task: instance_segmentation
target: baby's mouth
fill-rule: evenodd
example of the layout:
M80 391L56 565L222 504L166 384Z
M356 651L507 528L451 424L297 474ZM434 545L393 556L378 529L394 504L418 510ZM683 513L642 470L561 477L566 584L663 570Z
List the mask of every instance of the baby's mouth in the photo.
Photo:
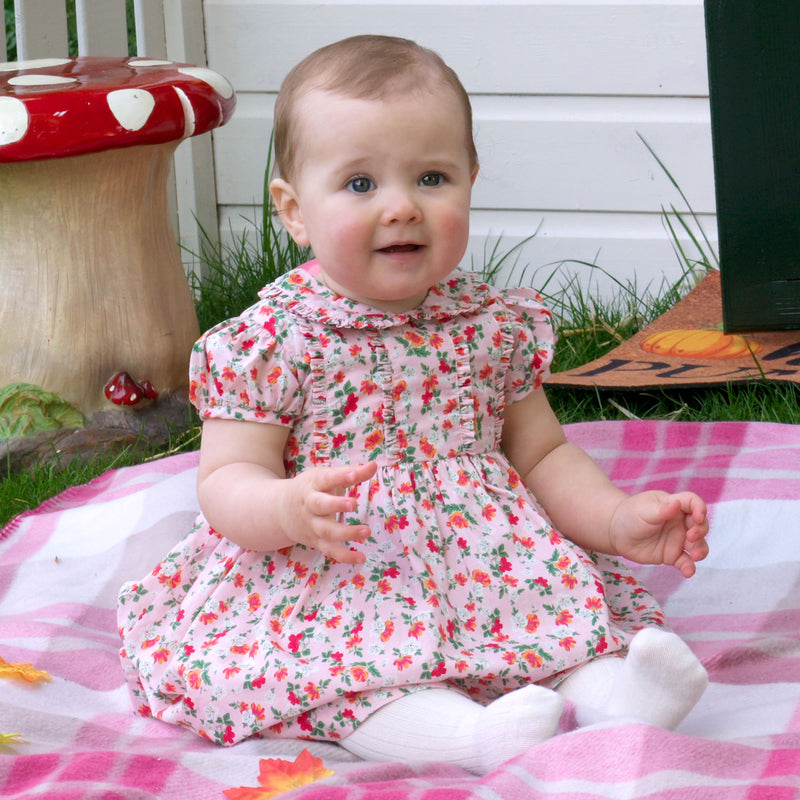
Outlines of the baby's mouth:
M404 243L400 244L395 244L379 249L379 252L391 254L396 253L414 252L420 249L423 246L413 243Z

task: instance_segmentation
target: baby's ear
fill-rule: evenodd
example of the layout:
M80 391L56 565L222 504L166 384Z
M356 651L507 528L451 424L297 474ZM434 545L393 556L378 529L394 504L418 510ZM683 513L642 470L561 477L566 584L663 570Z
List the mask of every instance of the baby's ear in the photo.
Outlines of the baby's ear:
M287 232L299 246L305 247L310 245L305 228L297 194L291 184L280 178L270 181L269 190L279 218Z

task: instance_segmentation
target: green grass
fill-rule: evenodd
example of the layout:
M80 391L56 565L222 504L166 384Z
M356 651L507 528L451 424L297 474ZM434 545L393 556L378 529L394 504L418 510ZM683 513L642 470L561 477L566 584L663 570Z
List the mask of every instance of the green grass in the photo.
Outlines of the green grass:
M685 213L673 207L663 209L664 224L682 268L679 280L656 287L639 287L633 282L616 282L613 299L602 299L570 276L569 262L531 272L529 264L520 268L519 257L523 243L506 249L500 239L487 242L482 261L471 268L483 270L489 279L497 282L506 274L506 282L529 286L533 277L553 312L559 338L554 363L554 371L575 368L604 354L674 305L707 270L717 267L716 257L691 208ZM551 386L546 389L554 409L563 423L604 419L648 418L687 421L746 420L800 423L800 387L794 384L753 381L744 384L689 390L633 391L603 391ZM249 223L241 235L232 237L232 244L216 244L206 237L196 258L202 263L201 278L192 278L200 324L203 331L254 303L261 288L288 268L305 260L309 254L288 240L274 216L267 192L261 221ZM77 461L14 474L0 467L0 524L70 487L87 481L107 470L199 446L199 425L181 434L159 451L124 450L86 464ZM601 269L595 265L582 263L581 268ZM689 240L689 249L679 242Z

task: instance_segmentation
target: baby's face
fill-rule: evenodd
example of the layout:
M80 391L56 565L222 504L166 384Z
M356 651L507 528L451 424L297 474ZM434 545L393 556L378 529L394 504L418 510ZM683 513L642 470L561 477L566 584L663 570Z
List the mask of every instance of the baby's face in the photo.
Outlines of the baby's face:
M302 132L297 153L298 172L291 185L276 181L272 192L288 230L299 244L310 244L321 268L321 278L334 292L387 311L406 311L423 301L430 287L444 279L459 263L467 247L471 190L477 172L468 155L466 121L462 107L451 89L435 89L374 100L356 99L316 89L299 100L296 129ZM275 189L282 184L287 188L283 195Z

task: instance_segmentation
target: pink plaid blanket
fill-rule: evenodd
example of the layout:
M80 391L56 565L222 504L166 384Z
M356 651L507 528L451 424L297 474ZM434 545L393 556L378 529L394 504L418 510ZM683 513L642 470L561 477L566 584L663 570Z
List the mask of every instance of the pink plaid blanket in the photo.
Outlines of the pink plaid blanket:
M363 763L331 744L254 740L223 750L190 733L132 714L118 663L115 601L119 585L146 572L190 526L196 512L194 453L108 473L84 486L76 487L11 523L0 534L0 655L8 662L29 662L53 675L51 682L0 681L0 733L19 733L20 741L0 746L0 797L48 800L147 798L223 799L226 788L257 785L260 758L294 759L305 746L334 774L280 796L330 800L480 798L484 800L594 798L781 800L800 795L800 426L754 423L587 422L567 427L570 438L590 451L607 472L627 490L657 485L672 490L691 487L703 494L711 506L712 554L689 582L667 568L638 568L663 605L676 629L704 661L712 681L707 694L675 734L636 724L608 724L570 730L527 752L480 779L454 767Z

